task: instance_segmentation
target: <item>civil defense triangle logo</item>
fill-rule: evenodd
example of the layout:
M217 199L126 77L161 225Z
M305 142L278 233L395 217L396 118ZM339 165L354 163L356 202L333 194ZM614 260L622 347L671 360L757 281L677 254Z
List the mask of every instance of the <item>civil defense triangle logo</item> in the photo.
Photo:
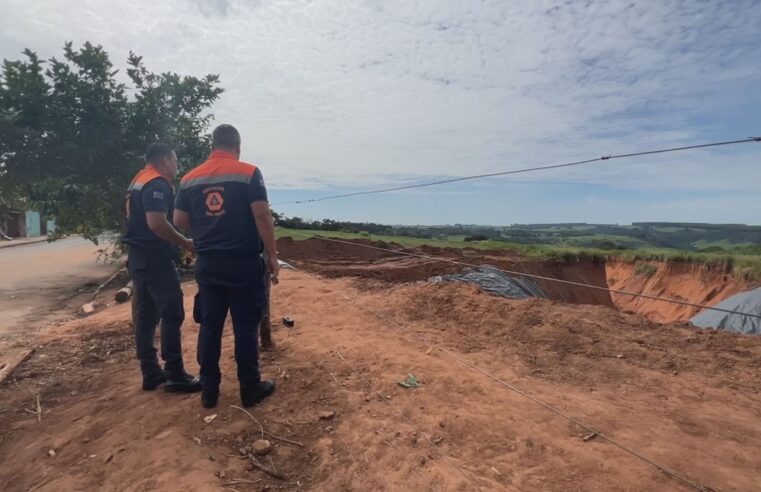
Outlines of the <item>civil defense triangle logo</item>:
M224 199L221 193L217 191L213 191L207 195L205 202L208 210L211 212L219 212L222 208L224 203Z

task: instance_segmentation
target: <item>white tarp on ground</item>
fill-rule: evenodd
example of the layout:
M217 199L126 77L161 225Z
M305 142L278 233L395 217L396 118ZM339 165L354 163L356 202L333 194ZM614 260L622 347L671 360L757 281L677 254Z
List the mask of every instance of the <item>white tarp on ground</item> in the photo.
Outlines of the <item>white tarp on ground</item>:
M487 265L466 269L463 273L450 275L433 277L428 280L431 282L455 282L455 281L472 283L477 285L482 289L486 291L507 297L517 299L523 299L532 297L549 298L537 284L530 279L526 278L514 278L496 269L495 267Z
M761 334L761 318L728 313L706 309L690 319L693 325L703 328L712 328L747 334ZM714 307L761 316L761 287L757 289L740 293L726 299Z

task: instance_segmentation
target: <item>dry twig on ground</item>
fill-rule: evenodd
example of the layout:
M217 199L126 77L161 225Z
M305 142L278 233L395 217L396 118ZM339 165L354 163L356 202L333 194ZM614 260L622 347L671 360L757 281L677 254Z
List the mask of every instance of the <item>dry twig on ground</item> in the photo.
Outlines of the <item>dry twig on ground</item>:
M285 480L285 476L275 470L270 470L258 461L255 456L251 453L248 454L249 458L254 467L277 479L281 480Z
M35 401L35 410L31 410L27 408L24 408L24 412L25 411L32 414L37 416L38 423L39 422L41 422L43 411L39 394L35 394L37 395L34 395Z
M262 437L262 439L264 439L265 433L264 429L260 422L249 412L243 408L234 405L230 405L232 409L233 408L239 410L243 412L251 418L259 427L261 431Z
M230 406L243 412L249 416L259 427L261 431L262 435L262 440L266 436L270 437L276 440L301 447L305 447L303 443L285 438L271 433L265 430L259 421L249 412L243 408L233 405Z

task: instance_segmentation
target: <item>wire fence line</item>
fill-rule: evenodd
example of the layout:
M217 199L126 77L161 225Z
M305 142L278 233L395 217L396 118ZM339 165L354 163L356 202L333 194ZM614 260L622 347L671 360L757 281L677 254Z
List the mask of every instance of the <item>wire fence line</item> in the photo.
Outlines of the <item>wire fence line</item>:
M420 435L425 435L422 431L409 417L405 415L403 411L399 409L384 395L373 385L371 381L360 372L343 356L339 350L332 351L350 370L353 374L359 378L369 387L372 392L388 405L409 425ZM464 471L448 454L442 451L441 454L450 466L456 471L469 483L478 490L483 489L470 477ZM433 449L437 449L433 435L429 435L428 440L429 444Z
M373 393L385 403L411 427L422 437L426 434L402 411L389 401L384 394L379 391L376 386L357 369L352 363L347 360L335 346L328 346L325 342L318 340L318 343L329 352L339 358L350 371L353 374L364 382ZM432 450L439 451L449 465L477 490L483 490L465 472L450 456L437 448L432 436L430 436L428 441ZM335 374L326 366L325 368L333 379L339 385L339 389L347 390L341 384ZM386 444L397 450L400 449L387 441ZM306 273L292 265L294 269Z
M291 204L300 204L320 202L329 200L385 193L440 185L486 178L573 167L599 162L619 159L683 151L741 144L755 142L761 142L761 137L749 137L742 139L698 144L686 146L657 149L626 153L604 155L599 157L562 163L531 167L520 169L456 177L422 183L387 187L378 189L339 194L302 200L285 201L273 203L272 206Z
M735 315L761 319L761 314L749 313L702 304L685 301L678 299L609 288L596 285L515 271L494 267L490 267L506 274L539 280L559 283L577 287L607 292L615 294L641 298L657 301L681 305L698 309L709 310ZM394 253L402 255L449 263L470 267L480 267L481 265L425 254L387 248L331 238L318 235L301 235L302 238L312 238L324 241ZM289 233L296 232L292 229Z
M437 350L475 371L483 375L523 397L541 406L549 411L590 432L593 437L601 439L657 469L669 477L679 482L683 485L699 492L709 492L714 490L696 483L645 456L641 453L610 437L598 429L547 403L539 398L484 369L471 363L462 357L406 327L392 318L387 316L357 302L356 298L352 298L342 291L337 294L352 304L362 311L369 313L392 327L399 329L420 341L430 349ZM288 263L295 269L310 276L331 288L327 281L318 276L305 271L293 265L293 261ZM389 404L384 395L374 388L368 380L352 368L351 370L367 383L373 391ZM445 454L448 461L468 480L473 483L455 463ZM337 355L351 367L351 366L336 349ZM407 421L410 425L414 426L413 422Z
M386 323L408 333L428 346L441 352L475 371L480 373L525 398L592 433L599 438L652 466L683 485L700 492L713 490L696 483L648 458L640 453L525 391L466 360L457 354L429 340L392 319L360 304L345 294L340 295L360 309L377 317ZM761 142L761 137L750 137L743 139L625 153L605 155L595 158L521 169L465 176L409 185L395 186L372 190L332 195L325 197L274 203L274 205L311 203L344 198L393 192L486 178L579 166L603 161L714 147L733 145L752 142ZM628 296L681 305L699 309L706 309L736 315L761 319L761 314L748 313L670 298L633 292L527 273L495 268L503 273L538 280L560 283L577 287L605 291L609 293ZM473 267L480 266L470 263L451 259L324 237L317 235L301 235L304 237L409 256ZM340 353L335 353L378 394L382 397L369 381L356 371ZM467 479L462 470L455 466Z
M339 358L349 369L355 376L361 379L376 396L387 405L421 436L426 436L421 428L383 393L358 369L345 357L337 347L329 344L323 340L318 340L319 344L328 351ZM442 450L438 449L433 433L428 433L428 443L433 450L443 456L449 466L462 476L465 480L477 490L483 490L465 471L462 467L457 464L452 457ZM326 286L327 284L322 278L301 269L289 262L288 265L295 270L310 276ZM326 369L337 384L342 387L335 375L327 366ZM350 302L354 301L344 293L339 292L340 297ZM514 486L510 488L522 492L522 491Z

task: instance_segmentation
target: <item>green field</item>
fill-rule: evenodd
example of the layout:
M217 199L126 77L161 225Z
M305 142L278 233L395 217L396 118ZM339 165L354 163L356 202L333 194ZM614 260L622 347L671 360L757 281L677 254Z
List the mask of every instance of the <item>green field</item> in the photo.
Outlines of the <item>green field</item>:
M357 239L364 239L394 243L404 246L411 247L426 245L442 247L452 247L456 248L471 247L478 249L493 249L518 250L531 249L521 245L515 245L500 241L490 241L464 242L464 236L449 236L443 239L432 239L403 236L370 234L366 232L357 233L340 231L298 230L277 227L276 232L276 237L290 237L294 239L306 239L317 236L350 240Z
M725 269L729 273L733 273L749 280L761 279L761 254L711 253L684 251L668 248L645 247L636 249L619 250L538 244L524 244L493 240L465 242L464 236L457 235L431 239L404 236L336 231L308 230L302 229L296 230L279 227L275 230L277 237L290 237L296 240L302 240L317 236L350 240L355 239L364 239L394 243L408 247L427 245L440 247L463 248L510 251L529 257L550 259L556 261L569 262L589 259L601 261L610 258L636 263L652 261L700 263L710 267Z

